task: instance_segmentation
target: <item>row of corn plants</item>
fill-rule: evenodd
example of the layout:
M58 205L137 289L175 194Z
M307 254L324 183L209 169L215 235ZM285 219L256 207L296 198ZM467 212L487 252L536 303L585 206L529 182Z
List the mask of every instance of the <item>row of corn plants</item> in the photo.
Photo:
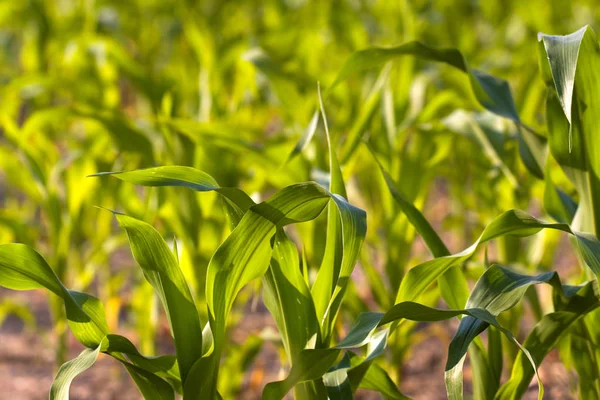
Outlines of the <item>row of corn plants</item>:
M180 5L168 11L155 4L157 15L171 15L191 47L173 45L178 53L197 56L200 70L182 61L157 72L146 68L160 44L151 27L122 27L147 41L136 61L119 42L99 32L117 29L107 13L98 28L88 23L57 68L52 52L64 43L42 30L31 32L23 54L28 73L3 88L1 165L10 190L2 208L0 250L0 285L14 290L48 289L59 343L56 358L61 365L50 391L50 398L67 399L71 382L104 352L123 365L145 398L227 398L235 396L248 364L238 360L256 357L263 338L247 337L245 345L233 346L230 338L248 301L260 297L277 326L286 378L266 385L263 398L282 398L293 391L295 398L352 398L358 389L376 390L387 398L401 398L402 367L418 339L417 323L461 319L448 348L445 379L448 398L462 398L464 358L470 357L474 398L520 398L536 376L540 399L544 389L536 371L549 351L557 347L563 362L578 373L577 390L581 398L600 398L597 315L600 248L597 240L595 140L594 126L598 40L589 27L567 36L538 36L540 85L527 88L526 104L515 103L507 82L471 67L458 50L437 48L415 42L354 52L321 96L314 81L322 74L310 61L284 69L287 55L271 55L311 31L267 34L264 47L242 51L240 27L231 26L228 40L215 36L206 20L185 17L203 12ZM290 152L289 137L255 141L271 110L258 104L262 96L277 96L286 121L306 121L306 131ZM440 236L422 214L442 177L458 213L446 228L461 240ZM560 232L568 236L583 268L576 281L564 281L552 269ZM137 339L117 335L122 286L132 279ZM157 304L163 305L176 354L155 356ZM52 5L32 1L39 24L69 35L76 28L66 19L53 19ZM148 117L141 123L124 112L134 102L121 93L120 75L135 89ZM110 269L111 255L127 242L139 268ZM66 363L67 326L86 350ZM536 324L530 332L519 331L525 302L534 310ZM546 222L521 211L534 199L544 206ZM173 83L180 73L195 77L201 91ZM216 21L234 10L231 4L211 6ZM96 12L82 6L71 19L94 20ZM533 284L551 286L551 299L540 298ZM405 26L406 37L428 36L417 27ZM365 41L357 32L350 40L349 48L364 47ZM310 34L295 51L312 54ZM415 254L416 238L420 236L429 254ZM367 73L362 87L353 86L355 75ZM256 87L244 86L257 73L261 79ZM26 13L30 8L15 4L13 14ZM546 101L543 123L535 110ZM408 21L414 11L406 5L401 9ZM477 224L470 223L468 213L477 212ZM334 18L353 15L343 8ZM248 90L259 100L247 101ZM64 79L61 67L73 75ZM111 229L115 218L121 229ZM68 127L73 136L60 134Z

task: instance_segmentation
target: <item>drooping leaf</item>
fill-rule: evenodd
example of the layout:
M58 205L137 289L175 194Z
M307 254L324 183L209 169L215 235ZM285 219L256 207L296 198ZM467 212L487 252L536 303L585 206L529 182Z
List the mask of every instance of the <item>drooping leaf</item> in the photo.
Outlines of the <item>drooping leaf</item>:
M66 289L41 255L31 248L22 244L5 244L0 246L0 285L14 290L28 290L42 288L46 288L58 296L64 301L69 325L78 341L88 347L95 348L99 345L108 332L108 327L104 315L104 310L99 300L91 296Z
M233 206L237 213L239 220L248 209L255 204L246 193L239 189L235 188L222 187L209 175L204 172L191 167L179 166L164 166L152 168L132 171L118 172L102 172L90 176L96 176L113 175L117 178L137 185L153 187L167 186L186 187L200 192L215 191L222 195Z
M519 210L511 210L502 214L489 223L475 243L461 252L456 254L431 260L410 269L402 281L396 300L398 302L414 300L434 281L449 268L461 264L473 255L478 245L504 235L527 236L533 235L543 229L553 229L562 231L572 234L575 238L578 245L577 248L594 274L600 274L599 253L594 251L598 244L598 240L585 234L574 231L566 224L543 222Z
M64 302L68 324L77 340L88 348L77 358L64 367L58 377L54 391L56 396L67 396L70 383L75 376L92 365L99 351L106 352L124 364L133 366L134 370L147 371L137 373L147 376L145 380L152 380L155 384L167 389L171 396L161 398L166 400L173 397L171 386L154 373L168 379L175 388L181 387L178 367L173 356L150 358L142 356L130 341L121 336L108 334L108 327L102 303L95 297L65 288L43 257L26 245L18 244L0 244L0 285L15 290L25 290L45 288L59 296ZM130 361L125 360L124 355L128 357ZM142 387L138 386L142 392Z
M507 118L524 127L528 131L526 136L519 130L519 143L522 159L529 171L539 178L543 178L543 167L544 163L541 158L545 144L543 138L530 133L531 129L523 125L518 114L507 82L481 71L471 68L461 53L456 49L439 49L431 47L417 41L412 41L393 47L386 48L372 47L356 52L349 57L329 89L328 93L340 83L352 75L363 71L382 66L386 63L403 56L412 55L428 61L445 63L467 74L473 93L481 105L488 110L502 117Z
M555 304L556 311L546 315L536 325L532 331L527 337L523 345L530 353L536 364L540 365L547 354L557 343L561 336L568 332L569 328L588 313L600 306L600 302L598 298L598 289L596 280L581 287L570 287L571 296ZM534 374L534 367L519 354L514 362L511 375L508 381L502 385L496 397L497 400L520 399L527 389Z
M558 291L562 293L563 289L557 274L550 272L535 276L530 276L518 274L506 268L496 265L489 267L475 285L467 302L467 308L473 308L484 309L495 316L515 306L522 298L530 285L542 283L550 283ZM488 322L468 316L461 320L459 327L450 344L449 355L446 367L446 385L449 398L462 398L462 360L466 354L468 347L477 336L489 326ZM540 399L544 391L538 378L540 385Z

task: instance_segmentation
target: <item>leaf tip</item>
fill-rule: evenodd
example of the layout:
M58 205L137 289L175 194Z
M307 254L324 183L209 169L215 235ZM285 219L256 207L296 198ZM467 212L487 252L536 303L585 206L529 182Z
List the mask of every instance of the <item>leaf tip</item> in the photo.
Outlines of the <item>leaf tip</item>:
M112 214L116 216L119 215L127 215L125 214L111 209L101 206L95 205L96 208L111 212Z
M108 171L104 172L99 172L85 176L88 177L96 177L112 175L118 174L124 172L122 171Z

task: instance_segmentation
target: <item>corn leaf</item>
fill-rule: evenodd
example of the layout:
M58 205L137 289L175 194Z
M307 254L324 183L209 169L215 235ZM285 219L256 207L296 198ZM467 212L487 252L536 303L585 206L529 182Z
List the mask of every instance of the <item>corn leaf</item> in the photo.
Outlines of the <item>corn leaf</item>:
M212 397L216 393L214 383L218 374L218 362L223 343L223 337L227 315L239 290L252 279L262 276L266 271L271 254L270 240L277 228L292 223L314 219L331 199L337 207L343 221L344 239L347 244L339 274L340 278L333 281L337 282L327 297L327 309L329 318L333 321L337 314L349 275L352 269L366 230L365 215L363 211L349 204L340 196L331 194L312 183L289 186L281 190L266 202L250 207L231 234L212 257L208 268L206 288L207 301L210 312L210 322L215 340L215 350L209 360L199 360L194 370L202 374L204 385L198 380L183 388L185 393ZM191 168L172 166L159 170L153 169L114 174L119 178L143 185L162 186L185 186L200 190L216 190L224 195L233 197L232 203L239 203L238 193L231 195L231 191L222 191L208 175ZM332 179L332 190L341 191L345 194L340 174ZM237 205L241 211L247 204Z
M580 287L569 287L570 296L566 299L562 299L555 305L556 311L546 315L538 322L523 344L535 361L538 367L550 350L555 347L561 337L567 333L572 325L587 314L600 306L600 302L597 295L598 291L597 281L593 281ZM501 400L521 398L527 389L535 372L531 364L519 354L513 365L511 376L508 381L501 386L495 399Z
M327 389L328 399L332 400L353 399L353 392L348 375L348 371L350 367L350 359L348 353L346 353L340 362L332 367L327 373L323 375L323 382Z
M293 366L286 380L268 383L263 392L263 399L282 399L290 389L298 383L316 379L324 374L333 366L341 351L340 346L326 349L315 349L305 350L300 353L296 368ZM378 313L379 320L376 327L380 327L402 319L424 322L432 322L446 320L461 315L467 315L485 321L501 330L512 341L516 341L510 332L500 326L493 315L483 309L444 310L432 308L413 302L402 302L394 306L386 313ZM359 330L365 333L364 337L354 334L354 341L346 340L343 347L358 347L365 342L370 345L367 356L363 362L351 368L356 369L369 365L369 362L381 354L387 343L387 329L368 337L371 330L354 328L355 333ZM370 326L373 322L374 318L365 318L361 322ZM354 379L355 385L359 384L360 379ZM376 313L371 313L374 317ZM367 376L366 372L363 376Z
M573 224L576 229L597 234L597 230L600 225L600 216L594 206L600 202L600 183L598 179L600 171L600 163L596 156L600 150L596 117L600 109L600 82L597 78L597 71L600 66L600 48L594 31L587 26L567 36L539 35L539 44L541 75L547 86L546 112L550 150L578 191L581 199L579 208Z
M359 51L353 54L345 63L329 90L331 90L341 82L356 73L381 66L387 62L402 56L411 55L430 61L445 63L468 74L471 86L478 100L484 107L498 115L508 118L516 122L520 122L509 87L507 82L469 67L462 54L457 49L436 49L417 41L413 41L394 47L386 48L374 47Z
M352 205L346 200L347 196L340 166L332 142L322 97L319 86L319 102L325 128L329 152L329 164L330 170L329 189L332 201L328 206L327 231L324 257L311 290L318 318L321 324L321 331L324 342L328 343L345 293L348 281L353 270L366 234L366 212ZM338 212L333 208L334 204Z
M300 269L298 253L295 245L287 236L283 230L279 229L273 239L273 251L270 265L263 279L264 295L264 303L274 318L281 336L289 362L293 365L297 354L305 348L320 345L320 328L311 294Z
M422 214L416 207L403 196L392 178L377 159L371 148L371 154L372 154L380 169L391 195L398 205L401 211L405 214L409 221L415 228L424 241L432 255L437 258L451 255L449 251L441 239ZM463 273L457 267L453 267L446 270L439 278L440 285L442 289L442 296L452 308L462 308L465 304L469 293L468 285Z
M531 277L519 274L498 265L494 265L488 268L476 284L467 302L467 308L486 309L491 315L495 316L515 306L522 298L530 285L542 283L549 283L559 292L564 295L562 286L556 272L550 272ZM449 398L462 399L462 364L468 348L472 341L490 325L486 322L469 316L462 319L456 333L450 344L448 360L446 366L446 385ZM543 393L543 388L538 377L540 388L540 400Z
M250 208L237 226L214 254L208 266L206 292L212 330L215 341L215 350L211 358L210 367L203 371L198 366L198 373L203 372L202 377L204 383L201 387L200 396L213 396L215 391L211 387L217 376L219 359L223 347L227 317L236 296L243 286L253 279L262 276L267 270L272 253L270 243L271 238L276 232L276 228L292 223L301 222L313 219L320 214L331 198L335 197L314 183L306 183L287 187L278 192L268 200ZM190 387L189 391L197 391L196 387Z
M153 187L168 187L166 186L185 187L200 192L215 191L222 195L235 210L239 221L243 215L254 203L246 193L239 189L235 188L222 187L209 175L202 171L190 167L180 166L164 166L132 171L118 172L102 172L90 176L97 176L112 175L121 180L138 185Z
M127 362L122 362L124 366L134 381L143 396L144 400L175 400L175 394L171 385L152 373Z
M525 236L533 235L543 229L553 229L562 231L572 234L575 238L578 245L577 249L595 275L600 274L600 266L599 262L600 252L599 244L597 239L587 234L573 231L567 224L543 222L522 211L516 210L510 210L493 219L484 230L477 241L473 245L459 253L425 262L409 270L401 284L396 300L398 302L414 300L436 279L451 267L461 264L473 255L478 245L504 235Z
M302 136L298 141L286 160L286 164L303 151L312 139L316 131L318 126L319 116L319 111L316 111L313 116Z
M0 246L0 285L13 290L27 290L45 288L58 296L64 301L69 325L78 341L88 347L95 348L100 344L108 332L108 327L105 320L103 306L97 298L66 289L41 255L31 248L22 244L5 244Z
M167 314L175 344L182 381L184 385L191 366L202 356L202 331L197 310L187 283L181 270L173 254L164 240L152 226L136 219L120 214L115 214L118 221L127 233L134 258L142 269L145 277L154 288L160 299Z
M367 369L366 373L362 374L359 379L354 379L352 369L349 372L350 380L354 390L358 388L376 391L388 398L398 400L408 400L409 398L402 394L384 369L378 365L373 363ZM351 367L356 367L360 365L364 365L364 358L357 356L350 352L348 352L351 362ZM355 384L358 380L358 385Z
M377 334L373 334L376 328L404 319L423 322L439 321L465 314L450 345L446 370L446 379L448 398L462 399L462 367L468 347L479 334L492 325L523 350L524 356L523 363L529 363L531 370L535 374L536 363L526 348L518 343L511 332L499 325L495 318L498 314L515 306L520 300L529 286L533 284L548 283L554 287L556 293L567 302L580 291L578 287L562 286L556 273L550 272L535 276L520 275L500 266L494 265L487 270L477 283L469 298L466 309L458 310L444 310L432 308L409 301L398 303L386 313L368 313L361 315L346 337L335 347L329 349L331 355L338 355L340 349L359 347L367 343L371 348L366 359L356 364L346 373L351 374L353 368L355 376L353 380L355 387L359 386L370 366L369 361L380 355L387 342L387 329ZM294 376L288 376L285 381L270 383L271 387L262 394L267 398L283 398L293 377L293 383L305 381L308 373L302 374L296 371ZM313 355L311 350L305 350L299 356L308 359ZM543 394L543 387L538 377L540 399ZM366 368L365 375L357 372L362 368Z
M500 351L500 358L495 358L494 347L493 343L501 343L501 338L500 333L493 327L487 330L488 334L489 352L485 349L483 342L479 337L474 340L469 348L468 353L472 370L473 396L479 399L493 399L499 388L502 368L502 355ZM499 359L500 365L496 363Z
M308 350L303 350L300 354L285 380L277 382L272 382L266 385L262 397L265 400L277 400L281 399L297 384L301 382L319 379L332 367L338 358L341 350L333 349L312 349Z
M69 361L61 366L52 385L50 392L50 400L68 400L70 386L74 378L78 375L92 366L96 361L101 349L102 344L100 344L94 348L86 348L74 359Z
M57 378L56 386L54 390L57 397L68 395L68 387L75 376L92 365L99 351L109 354L124 364L132 365L138 373L146 376L145 381L151 381L165 389L169 387L168 391L172 396L173 388L158 376L149 377L155 373L164 377L176 388L180 388L178 368L174 357L169 356L150 358L142 356L130 341L120 335L109 335L103 304L95 297L82 293L66 289L42 256L26 245L20 244L0 244L0 285L15 290L27 290L45 288L59 296L64 302L68 324L77 340L89 348L64 368ZM129 357L130 364L123 355ZM142 392L143 387L138 386Z
M349 57L328 90L328 93L345 79L359 72L382 66L386 63L403 56L410 55L429 61L445 63L467 74L472 90L480 104L488 110L502 117L507 118L522 126L521 121L516 109L509 86L507 82L481 71L471 68L461 53L456 49L439 49L431 47L417 41L412 41L393 47L386 48L374 47L356 52ZM519 142L522 159L529 171L539 178L543 178L543 162L540 158L545 145L544 139L531 132L526 126L527 133L526 137L519 129Z

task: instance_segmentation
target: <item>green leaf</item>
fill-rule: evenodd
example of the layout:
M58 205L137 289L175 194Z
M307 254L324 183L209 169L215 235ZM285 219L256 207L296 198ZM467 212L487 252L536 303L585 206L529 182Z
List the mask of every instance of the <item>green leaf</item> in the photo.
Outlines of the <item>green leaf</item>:
M561 107L568 122L572 125L572 108L575 83L575 77L579 52L584 35L587 31L587 27L585 27L572 34L564 36L555 36L540 34L538 39L543 43L550 66L554 83L560 103ZM569 151L571 148L571 140L569 137Z
M402 281L395 302L410 301L415 299L426 290L429 285L450 268L461 264L473 255L479 245L498 237L506 235L523 236L529 236L538 232L542 229L554 229L573 234L578 245L577 249L584 258L587 264L596 275L600 274L600 266L598 258L599 252L594 252L599 244L597 239L584 234L575 232L566 224L543 222L522 211L512 210L504 213L494 219L484 230L477 241L468 248L459 253L449 256L443 257L428 261L410 269Z
M123 361L118 355L122 354L126 355L128 359L137 369L134 370L140 369L165 379L171 383L179 392L181 388L180 374L176 356L170 355L150 357L146 357L140 353L130 340L120 335L108 334L105 339L107 346L102 351L115 356L118 360ZM123 364L127 367L127 364Z
M151 373L145 370L127 362L123 362L123 364L136 384L142 395L145 400L175 400L175 394L172 387L162 379Z
M482 341L479 337L474 340L469 348L468 354L470 359L471 368L473 376L472 378L473 388L473 397L480 399L493 399L498 389L501 375L496 373L497 371L492 364L491 355L487 353ZM495 328L487 329L488 337L497 331ZM496 337L501 338L497 333Z
M530 285L542 283L550 283L557 291L562 292L562 287L557 274L550 272L531 277L515 273L510 270L497 265L493 265L485 271L474 287L467 303L467 308L486 309L493 317L513 307L521 300ZM462 361L472 341L484 330L489 326L487 322L471 317L465 317L461 321L458 329L450 344L449 355L446 367L446 383L449 398L462 398ZM544 393L540 382L538 378L540 386L540 396Z
M50 400L69 400L69 391L71 383L75 377L92 366L96 361L101 349L102 345L100 344L94 348L86 348L74 359L67 362L61 366L55 378L50 391Z
M274 318L283 342L289 362L293 365L296 355L305 348L314 347L320 343L320 329L311 294L300 269L298 251L295 245L287 236L283 230L279 228L273 240L273 251L270 265L263 279L264 293L263 297L265 305Z
M417 321L438 321L462 314L467 315L461 321L458 329L450 345L448 359L446 367L446 384L449 398L462 398L462 367L467 350L472 341L490 325L494 326L520 347L511 332L499 326L494 317L515 306L524 295L530 285L542 283L548 283L552 285L560 298L570 301L569 297L574 295L577 290L571 287L563 287L556 273L550 272L534 276L521 275L499 266L493 265L482 276L475 286L467 303L467 310L444 310L434 309L412 302L403 302L396 305L385 314L369 313L360 316L355 325L344 340L336 347L356 347L366 343L374 343L372 333L376 328L401 319L407 319ZM533 364L532 371L535 371L534 359L524 350L526 357L523 362ZM499 377L498 360L489 362L496 366L491 372L496 374L497 385ZM538 377L540 388L540 397L544 392Z
M292 367L288 375L285 380L277 382L272 382L266 385L262 397L265 400L278 400L283 398L296 384L306 381L320 379L330 369L337 359L341 350L321 349L308 349L302 351L299 356L296 363Z
M358 347L365 343L369 344L366 357L362 362L352 366L348 373L354 386L359 385L363 377L367 376L373 359L381 355L387 344L388 328L371 335L373 323L378 319L377 328L404 319L422 322L432 322L445 320L461 315L471 316L497 328L513 342L520 346L510 331L501 327L496 320L495 316L484 309L479 308L454 310L432 308L413 302L403 302L393 306L387 313L369 313L368 317L360 319L361 328L352 328L352 340L343 340L344 347ZM325 349L305 350L300 353L296 366L292 366L290 373L286 379L282 381L269 383L262 394L264 399L281 399L297 383L316 379L333 366L341 350L340 345L332 348ZM448 357L453 359L457 357L462 349L454 347Z
M286 164L303 151L312 139L316 131L318 126L319 116L319 111L315 111L303 135L296 144L294 148L286 160Z
M194 168L183 166L164 166L132 171L118 172L102 172L90 176L97 176L112 175L121 180L141 186L158 187L166 186L185 187L200 192L215 191L222 195L235 209L240 219L247 210L255 204L246 193L241 190L236 188L222 187L208 174Z
M396 185L392 178L377 159L372 149L369 147L372 155L378 165L383 176L389 191L401 210L405 215L425 242L432 255L437 258L451 255L449 251L441 239L420 211L410 202L404 196ZM465 305L468 295L468 285L463 273L457 268L449 268L439 277L440 285L442 289L442 296L452 308L461 308Z
M532 331L527 337L523 345L529 352L538 367L550 350L555 347L561 337L568 332L569 328L588 313L600 306L597 281L593 281L581 287L569 287L569 298L561 300L555 305L556 311L546 315L536 325ZM514 362L511 375L508 381L502 385L496 397L497 400L519 399L526 392L535 372L530 363L519 354Z
M328 343L344 296L348 281L355 265L366 234L366 212L348 203L345 186L340 167L328 128L328 123L319 86L319 103L324 123L329 151L330 177L330 185L329 189L333 201L328 205L327 232L324 256L311 290L318 318L321 324L321 331L324 342ZM337 213L333 208L334 204L337 208Z
M349 204L340 196L329 193L313 183L291 185L281 190L265 202L249 207L236 227L211 258L207 272L206 293L211 328L215 342L214 352L209 357L197 361L194 366L193 381L184 386L184 392L191 396L205 396L212 397L216 392L215 384L218 374L219 359L223 348L227 316L235 298L242 287L252 280L263 275L267 270L271 256L270 240L278 228L291 223L302 222L316 218L331 199L337 207L344 225L343 239L346 244L340 274L341 278L337 280L328 310L328 318L334 320L340 305L348 278L353 267L366 230L366 217L363 211ZM237 191L232 197L231 190L224 191L220 188L204 174L192 168L172 166L174 167L159 167L159 178L154 178L156 169L134 171L114 174L126 180L143 185L166 186L192 186L198 190L216 190L228 198L242 210L249 204L239 201ZM332 190L342 191L341 174L332 180Z
M372 148L367 146L380 169L391 195L398 205L400 209L406 216L410 222L415 228L424 241L432 255L437 258L450 255L449 251L439 236L420 211L409 201L405 197L395 183L393 179L376 157Z
M365 345L368 341L368 338L371 334L378 326L384 313L372 312L363 312L358 317L351 329L347 334L335 347L341 349L348 349Z
M329 194L317 185L312 183L307 183L289 186L283 189L266 201L250 208L238 225L217 250L210 261L207 274L206 295L208 304L213 320L219 327L224 328L225 319L233 303L234 298L242 287L251 280L261 276L266 272L271 256L270 240L277 228L292 223L310 220L319 215L329 200ZM220 330L215 327L210 321L214 336L218 340Z
M168 356L148 358L140 354L132 343L122 336L109 334L103 304L96 298L86 294L66 289L46 262L42 256L26 245L18 244L5 244L0 246L0 285L15 290L27 290L39 288L46 288L59 296L64 302L69 326L78 341L93 351L101 351L109 354L123 363L127 363L122 354L128 355L130 361L136 368L144 370L151 374L155 373L169 380L174 387L180 387L178 366L175 362L174 357ZM85 352L80 356L85 360L90 360L89 352ZM71 377L67 386L76 374L69 372L66 376ZM157 376L154 378L146 378L157 382L162 379ZM87 365L77 362L72 365ZM71 367L65 371L72 371Z
M369 124L376 114L381 103L382 91L384 85L388 80L391 68L385 67L381 72L370 90L364 103L361 107L359 112L347 135L343 146L341 150L341 163L345 164L355 152L359 145L362 138L367 130Z
M134 258L141 267L145 277L157 293L165 309L174 339L181 376L181 381L185 384L186 378L192 366L202 355L202 331L197 311L189 287L179 266L173 254L164 240L152 226L136 219L120 214L115 214L118 221L127 233Z
M342 81L359 72L382 66L388 62L407 55L415 56L428 61L445 63L467 74L473 93L482 106L495 114L509 119L522 126L526 129L526 134L518 130L520 151L524 162L529 171L537 177L542 178L544 139L532 133L530 128L523 125L517 112L508 83L505 81L470 67L461 53L456 49L439 49L430 47L418 41L412 41L393 47L385 48L373 47L353 53L348 59L327 92L328 94Z
M318 216L333 196L316 184L312 183L305 183L286 187L264 202L250 208L238 225L217 250L211 259L207 273L206 294L211 326L215 340L215 349L210 366L204 371L202 378L204 382L214 382L218 373L218 362L224 344L227 318L234 300L241 288L253 279L260 277L266 272L272 253L270 243L272 236L276 233L276 229L288 224L311 220ZM211 383L207 383L201 386L201 396L214 396L214 390ZM203 369L198 367L199 372Z
M544 193L544 208L547 213L558 222L570 224L574 220L578 205L571 197L555 186L549 173L546 173Z
M348 353L346 353L340 362L331 368L323 377L323 383L324 383L328 393L328 399L332 400L353 399L353 394L348 375L348 371L350 367L350 359Z
M104 315L104 310L99 300L91 296L66 289L41 255L31 248L22 244L5 244L0 246L0 285L14 290L28 290L40 288L46 288L58 296L64 301L69 325L78 341L88 347L94 348L99 345L108 332L108 327Z
M600 83L597 78L597 71L600 66L600 48L594 31L587 26L567 36L539 35L539 44L541 73L547 87L546 112L550 150L579 193L580 203L577 215L573 223L575 229L597 234L600 226L600 216L595 207L600 201L600 182L598 178L600 171L600 162L596 156L600 150L600 143L597 138L599 133L596 116L600 111Z
M388 398L398 400L408 400L409 398L402 394L384 369L378 365L373 363L368 368L365 374L361 374L359 381L358 388L376 391L380 393ZM350 355L351 363L351 367L357 367L363 365L364 359L351 353L346 353ZM351 382L354 386L352 370L350 370L349 374Z

